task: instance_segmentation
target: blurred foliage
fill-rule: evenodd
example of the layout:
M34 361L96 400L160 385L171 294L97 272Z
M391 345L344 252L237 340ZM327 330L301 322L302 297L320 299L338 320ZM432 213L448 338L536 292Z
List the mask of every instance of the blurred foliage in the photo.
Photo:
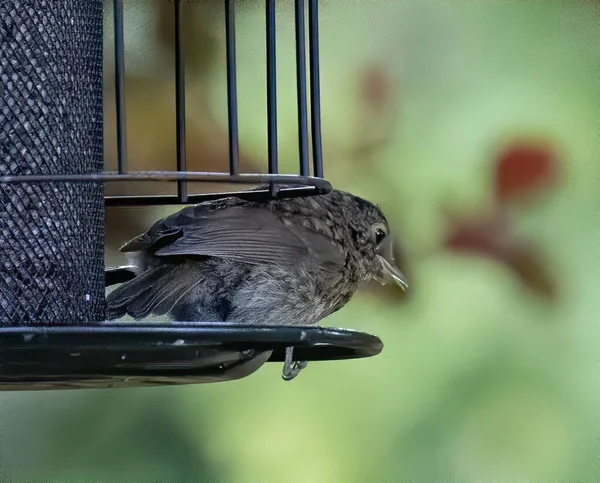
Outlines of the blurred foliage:
M600 186L598 120L598 8L596 2L452 2L344 1L322 0L320 9L322 106L325 176L335 185L381 204L393 227L410 284L409 297L373 286L323 323L377 333L385 343L384 353L372 359L311 364L291 385L280 381L281 366L270 364L246 379L229 383L173 388L3 395L9 413L2 427L3 448L13 447L14 455L3 457L4 471L64 481L213 481L353 482L357 481L597 481L598 407L598 194ZM131 169L173 169L175 165L172 12L168 2L125 1L126 33L128 154ZM188 167L195 170L224 170L227 165L226 94L222 3L209 0L186 3ZM266 170L266 100L264 10L262 0L236 2L240 139L245 171ZM293 1L277 2L279 153L283 172L296 172L297 148ZM108 211L107 264L121 263L116 248L169 209ZM106 1L106 167L115 168L110 3ZM118 186L110 189L136 193L161 186Z
M27 481L37 478L47 482L49 476L64 481L79 481L83 476L88 481L112 481L116 477L147 481L184 481L192 475L199 475L207 479L215 479L226 470L207 458L206 451L190 435L186 428L186 422L177 415L177 404L167 392L147 392L143 389L132 392L126 390L122 393L98 390L39 393L27 398L24 405L6 425L11 434L21 434L19 449L8 441L3 441L3 448L8 448L14 466L18 467L17 473ZM26 438L21 429L28 428ZM55 417L48 418L50 411ZM14 402L18 397L11 396Z

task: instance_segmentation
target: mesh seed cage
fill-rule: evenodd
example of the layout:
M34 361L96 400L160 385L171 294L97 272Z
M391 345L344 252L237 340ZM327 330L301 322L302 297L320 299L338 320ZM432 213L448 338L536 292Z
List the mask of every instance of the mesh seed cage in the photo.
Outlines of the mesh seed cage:
M265 362L284 362L284 378L288 378L307 361L357 358L377 355L383 347L378 337L350 330L286 325L275 327L209 323L105 322L105 287L127 280L130 274L124 269L104 269L104 206L179 205L232 196L259 199L277 197L318 196L332 189L323 178L320 121L318 27L318 0L295 0L296 66L298 117L298 175L278 175L277 142L275 0L265 0L268 149L268 174L239 173L234 0L222 0L225 20L229 157L229 172L186 172L185 60L183 47L185 0L171 2L174 13L176 141L177 171L128 171L126 159L124 29L122 0L113 1L117 146L117 172L103 171L103 0L1 0L0 5L0 385L3 390L105 387L195 383L239 379L253 372ZM103 196L105 184L126 181L159 181L173 182L177 187L176 195ZM197 181L261 185L261 189L196 194L189 192L188 183ZM309 156L309 125L312 152Z

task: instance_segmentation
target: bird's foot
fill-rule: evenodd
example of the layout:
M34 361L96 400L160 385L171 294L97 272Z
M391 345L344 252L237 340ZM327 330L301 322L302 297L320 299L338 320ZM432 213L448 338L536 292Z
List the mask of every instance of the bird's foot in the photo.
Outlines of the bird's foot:
M293 361L293 347L287 347L285 356L283 372L282 377L284 381L290 381L296 377L300 372L303 369L308 365L308 361Z

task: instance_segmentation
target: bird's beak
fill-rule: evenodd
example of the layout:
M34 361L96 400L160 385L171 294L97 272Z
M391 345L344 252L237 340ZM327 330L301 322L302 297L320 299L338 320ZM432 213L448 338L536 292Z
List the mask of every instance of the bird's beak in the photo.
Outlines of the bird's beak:
M408 289L408 285L405 276L395 264L395 260L393 254L391 237L387 237L377 248L377 257L381 264L381 269L374 277L380 284L385 285L392 280L404 290Z

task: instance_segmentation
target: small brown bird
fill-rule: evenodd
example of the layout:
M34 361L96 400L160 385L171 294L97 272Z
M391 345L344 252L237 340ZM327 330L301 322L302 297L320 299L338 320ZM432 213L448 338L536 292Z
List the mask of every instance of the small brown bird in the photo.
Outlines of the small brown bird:
M343 191L334 190L327 194L300 198L276 199L262 202L248 201L233 197L190 206L158 221L146 232L126 243L120 250L132 255L131 260L136 276L118 287L107 296L108 320L129 314L137 320L154 315L167 315L178 321L226 322L244 324L283 325L311 325L343 307L363 282L375 279L383 284L393 280L405 290L407 286L403 273L395 266L392 251L392 240L386 219L379 208L367 201Z

